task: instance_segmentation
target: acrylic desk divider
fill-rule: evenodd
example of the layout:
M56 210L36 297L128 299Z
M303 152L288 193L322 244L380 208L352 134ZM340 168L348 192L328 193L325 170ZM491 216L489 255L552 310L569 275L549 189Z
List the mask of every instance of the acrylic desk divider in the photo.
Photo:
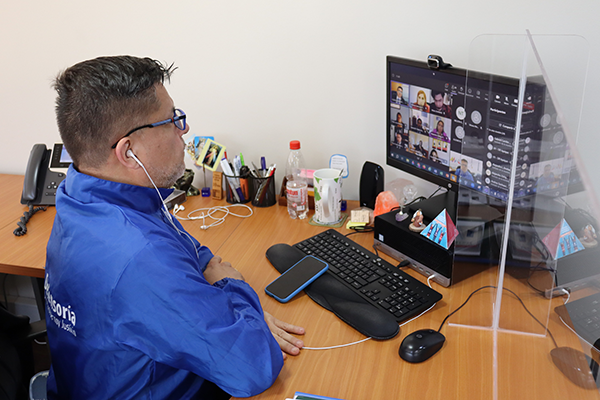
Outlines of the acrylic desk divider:
M451 168L463 168L469 171L472 181L465 172L459 191L456 221L461 235L477 232L480 238L477 257L465 258L455 253L455 269L467 263L478 272L471 277L479 283L476 287L491 286L477 292L470 301L488 305L479 313L469 313L469 303L449 319L449 325L456 329L484 329L493 334L493 364L489 370L493 375L493 391L488 398L511 399L510 384L516 379L530 380L535 372L525 361L517 372L502 347L507 335L525 335L535 338L535 345L555 348L546 328L553 310L551 296L562 295L564 286L575 292L580 286L600 287L593 278L600 272L600 266L589 264L583 277L573 273L572 258L594 250L583 246L583 228L587 223L597 226L598 199L586 171L593 171L591 161L579 156L578 139L598 134L594 131L579 132L588 62L588 45L586 40L578 36L550 35L531 35L528 31L521 35L480 35L470 45L467 79L464 87L465 105L455 104L457 118L452 121L453 141L460 141L456 132L463 133L462 150L451 155ZM466 291L450 304L450 311L456 310L471 293ZM500 211L501 218L488 218L492 209ZM460 282L452 289L463 291ZM547 357L541 362L552 362L548 351ZM561 267L566 280L561 283ZM570 275L577 283L567 282ZM575 216L573 210L584 210ZM600 255L590 260L600 260Z

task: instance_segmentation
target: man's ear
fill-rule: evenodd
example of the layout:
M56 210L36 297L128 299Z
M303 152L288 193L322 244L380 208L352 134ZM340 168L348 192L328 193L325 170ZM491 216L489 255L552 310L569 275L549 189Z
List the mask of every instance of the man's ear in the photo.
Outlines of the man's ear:
M131 141L127 138L120 140L119 142L114 150L118 161L122 165L127 168L136 169L140 167L139 162L135 158L135 154L131 147Z

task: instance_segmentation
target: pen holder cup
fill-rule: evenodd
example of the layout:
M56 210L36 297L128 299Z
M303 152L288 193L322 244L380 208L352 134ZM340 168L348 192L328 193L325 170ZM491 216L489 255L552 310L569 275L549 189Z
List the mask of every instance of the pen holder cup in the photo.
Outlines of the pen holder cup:
M231 204L248 203L252 198L251 196L253 192L252 187L252 182L250 178L242 178L238 176L230 176L223 174L224 180L225 180L224 185L226 189L226 201ZM232 184L234 188L235 187L239 187L239 192L237 192L238 198L233 193ZM240 191L244 198L243 202L239 197Z
M252 193L252 204L257 207L266 207L273 206L277 201L276 197L275 182L275 175L273 172L273 176L261 178L250 176L249 181L251 182L250 187L253 188Z

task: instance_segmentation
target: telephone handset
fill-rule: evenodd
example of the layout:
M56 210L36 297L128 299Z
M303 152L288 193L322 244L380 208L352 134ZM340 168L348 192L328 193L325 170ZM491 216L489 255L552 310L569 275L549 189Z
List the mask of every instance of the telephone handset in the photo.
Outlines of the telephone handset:
M60 182L65 179L68 166L73 162L61 143L57 143L52 150L48 150L44 144L35 144L30 153L24 180L21 202L29 207L17 223L18 227L12 233L17 236L22 236L27 233L27 229L26 225L31 217L37 212L46 209L46 207L34 207L34 205L54 205L55 201L56 191Z
M32 205L54 205L57 187L66 177L66 169L71 162L70 158L64 149L62 143L57 143L52 150L47 149L45 144L35 144L31 150L25 176L21 200L21 204Z

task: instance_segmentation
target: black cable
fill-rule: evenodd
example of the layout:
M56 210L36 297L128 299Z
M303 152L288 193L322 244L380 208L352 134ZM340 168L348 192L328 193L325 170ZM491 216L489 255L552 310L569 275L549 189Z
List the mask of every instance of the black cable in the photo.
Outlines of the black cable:
M555 282L555 286L556 284L556 272L554 269L545 267L540 267L540 265L545 261L540 261L535 267L531 268L532 273L533 272L538 271L547 271L553 274L553 279ZM527 284L533 289L537 292L542 295L545 295L545 291L537 288L531 284L530 280L533 274L530 274L527 280Z
M355 231L345 235L346 237L351 235L359 233L364 233L371 232L375 229L371 226L365 226L357 226L349 228Z
M432 197L439 191L446 188L439 186L438 187L429 197L420 196L414 199L410 202L401 206L393 207L390 211L398 210L398 209L409 206L419 201L424 200L430 199Z
M525 304L519 296L511 290L506 288L502 289L505 290L511 293L512 294L519 300L523 307L530 316L543 328L547 331L551 338L556 348L557 347L558 347L557 343L555 339L550 330L535 317L528 309Z
M481 290L485 289L486 288L498 288L495 286L487 285L489 286L484 286L477 289L471 293L461 306L460 306L455 310L446 316L442 322L438 330L438 332L440 332L444 324L447 320L449 318L457 312L463 307L464 307L474 294Z
M441 186L437 186L439 187L427 198L429 199L433 197L437 192L443 189L446 189Z
M372 246L374 250L376 255L377 255L378 259L380 257L377 249L374 243Z
M20 220L17 224L19 226L12 232L16 236L22 236L26 234L27 230L26 225L32 216L39 211L44 211L48 208L43 206L34 208L30 203L29 210L24 212L24 213Z
M516 293L509 289L502 288L512 294L518 299L525 310L539 325L547 331L551 338L554 343L555 347L558 347L557 343L555 339L550 330L539 321L528 309L520 297ZM487 285L489 286L484 286L477 289L470 294L463 304L451 313L446 316L439 327L438 332L440 332L445 322L453 315L457 312L464 306L465 306L474 294L481 290L488 288L492 288L497 289L497 286Z

